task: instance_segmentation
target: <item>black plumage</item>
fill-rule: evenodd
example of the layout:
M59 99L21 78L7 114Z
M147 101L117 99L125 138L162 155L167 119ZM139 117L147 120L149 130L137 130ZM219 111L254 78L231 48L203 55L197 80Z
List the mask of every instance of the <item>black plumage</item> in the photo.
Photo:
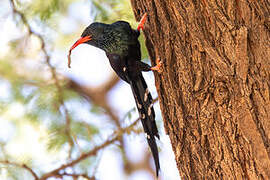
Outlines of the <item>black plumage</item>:
M141 57L140 44L138 40L140 33L140 29L143 29L143 24L146 19L146 15L144 15L139 25L137 30L132 29L129 23L124 21L118 21L114 23L110 24L99 23L97 22L91 24L86 28L82 34L80 39L71 47L70 52L77 46L82 43L86 43L94 46L104 50L109 60L112 67L119 77L125 81L130 84L136 103L140 116L143 127L146 134L147 140L153 155L156 168L156 172L157 176L160 169L158 150L156 142L155 137L159 138L157 127L155 121L155 113L153 107L153 100L142 74L142 71L158 70L161 64L154 67L152 67L145 63L141 62ZM69 63L70 65L70 58Z

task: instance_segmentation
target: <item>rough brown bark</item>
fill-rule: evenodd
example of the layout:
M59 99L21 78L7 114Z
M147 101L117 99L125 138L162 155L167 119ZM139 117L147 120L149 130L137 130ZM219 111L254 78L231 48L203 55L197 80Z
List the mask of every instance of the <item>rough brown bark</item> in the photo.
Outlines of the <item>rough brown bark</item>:
M184 179L270 179L270 36L270 26L269 17L270 5L268 0L152 0L131 0L135 15L138 20L147 11L148 19L145 26L146 44L152 61L158 57L164 62L163 74L155 74L158 93L166 132L170 137L180 175Z

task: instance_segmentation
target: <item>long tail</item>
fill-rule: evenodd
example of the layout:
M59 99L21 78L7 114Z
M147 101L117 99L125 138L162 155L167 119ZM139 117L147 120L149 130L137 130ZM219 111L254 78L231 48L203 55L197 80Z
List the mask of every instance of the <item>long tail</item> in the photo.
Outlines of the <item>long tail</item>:
M135 100L136 102L137 108L140 114L141 120L144 130L146 134L147 140L153 156L156 168L156 174L158 177L158 175L160 168L158 150L155 138L156 136L159 140L159 136L155 120L155 114L153 106L153 100L146 83L142 75L139 76L139 77L135 79L130 82Z

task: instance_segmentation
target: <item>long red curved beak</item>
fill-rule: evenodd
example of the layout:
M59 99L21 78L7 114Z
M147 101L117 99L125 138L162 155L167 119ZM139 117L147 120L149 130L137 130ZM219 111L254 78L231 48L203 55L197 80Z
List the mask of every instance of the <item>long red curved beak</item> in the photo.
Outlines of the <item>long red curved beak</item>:
M75 42L72 46L69 51L68 58L68 67L71 68L70 63L71 65L71 60L70 55L71 57L71 51L78 46L78 45L88 41L91 40L91 36L84 36L86 37L82 37Z

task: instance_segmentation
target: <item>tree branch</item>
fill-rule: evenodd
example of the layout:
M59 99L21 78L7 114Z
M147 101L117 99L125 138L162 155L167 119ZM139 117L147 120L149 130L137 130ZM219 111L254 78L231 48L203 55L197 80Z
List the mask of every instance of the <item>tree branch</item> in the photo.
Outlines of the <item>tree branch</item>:
M4 164L18 167L26 170L33 176L35 180L39 180L38 176L30 167L25 164L21 164L13 162L11 162L7 160L3 161L0 161L1 164Z

